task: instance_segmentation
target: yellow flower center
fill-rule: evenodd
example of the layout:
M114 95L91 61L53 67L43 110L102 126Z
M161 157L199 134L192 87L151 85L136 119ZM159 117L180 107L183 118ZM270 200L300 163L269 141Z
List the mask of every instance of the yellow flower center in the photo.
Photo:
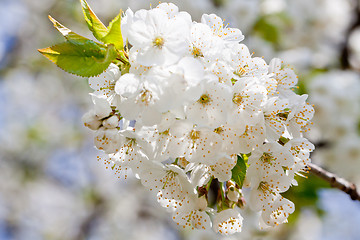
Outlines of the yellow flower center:
M189 135L190 139L195 140L199 139L200 137L200 132L198 131L192 130Z
M239 94L234 94L232 101L237 105L241 105L242 101L243 101L243 97Z
M160 50L163 46L165 41L164 40L162 37L156 37L153 42L153 44L154 46L160 48Z
M246 64L247 65L242 66L244 67L240 66L239 67L234 73L236 75L240 77L244 76L247 72L248 70L248 65Z
M207 94L203 94L199 99L199 100L197 101L203 105L205 105L210 102L211 99L210 98Z
M218 134L220 134L224 131L223 128L219 127L215 129L214 132Z
M260 158L261 161L265 163L271 163L272 157L273 156L269 153L265 153L267 152L263 153L263 154Z
M195 47L193 47L192 51L192 55L195 57L204 57L202 53L199 48Z

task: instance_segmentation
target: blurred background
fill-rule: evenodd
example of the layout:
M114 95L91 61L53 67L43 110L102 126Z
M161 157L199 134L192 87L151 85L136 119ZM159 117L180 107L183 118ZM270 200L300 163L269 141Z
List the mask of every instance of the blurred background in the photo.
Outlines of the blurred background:
M289 219L289 223L268 231L260 231L257 227L257 216L245 208L242 213L245 219L243 233L226 238L211 232L179 230L166 211L158 205L153 194L143 189L138 181L132 176L120 180L96 158L101 153L93 147L93 138L90 130L82 126L81 117L91 106L90 91L86 79L67 74L48 61L37 52L37 48L43 48L62 40L47 18L48 14L81 35L90 37L82 13L79 0L0 0L0 236L0 240L73 240L164 239L168 240L183 239L280 239L303 240L360 239L360 203L353 201L340 191L331 189L326 182L311 176L307 179L299 179L299 185L286 193L286 197L295 202L296 210ZM300 79L298 93L309 94L309 102L315 104L316 111L313 128L308 137L317 147L312 157L314 162L360 186L360 13L358 0L181 0L172 2L193 16L193 20L199 21L203 13L216 13L232 26L240 28L246 37L244 41L255 56L263 56L267 62L274 57L278 57L294 68ZM87 0L104 23L110 21L122 8L136 10L157 5L158 1L138 0Z

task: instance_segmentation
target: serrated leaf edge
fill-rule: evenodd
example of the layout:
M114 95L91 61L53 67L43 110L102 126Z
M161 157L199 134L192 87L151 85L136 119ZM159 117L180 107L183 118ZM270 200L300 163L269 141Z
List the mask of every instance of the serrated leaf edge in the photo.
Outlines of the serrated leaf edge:
M48 15L49 20L53 23L54 27L63 35L65 39L69 40L73 39L86 40L90 40L74 32L68 28L63 25L55 19L52 16Z
M86 0L80 0L80 1L85 19L86 22L90 31L93 33L94 37L100 41L104 37L108 31L107 27L104 25L94 12L89 5ZM99 32L94 29L94 23L99 26L101 31ZM89 12L90 16L88 16L87 11ZM104 34L100 33L102 32L107 32ZM96 23L94 21L95 19Z
M78 74L65 69L58 65L55 61L51 59L43 53L56 54L56 53L61 54L55 51L54 51L50 48L52 48L58 45L59 44L55 44L51 46L46 48L38 49L38 53L39 52L45 57L53 63L58 67L64 71L73 75L81 77L86 77L86 78L90 77L94 77L99 75L105 71L111 63L110 61L109 63L105 69L101 72L97 74L81 75ZM96 60L98 62L102 62L102 63L106 62L105 60L109 60L109 56L110 51L108 47L106 53L104 61L100 61L96 59L93 60ZM52 53L44 51L48 49L52 50L52 52ZM110 45L110 47L115 47L112 45Z

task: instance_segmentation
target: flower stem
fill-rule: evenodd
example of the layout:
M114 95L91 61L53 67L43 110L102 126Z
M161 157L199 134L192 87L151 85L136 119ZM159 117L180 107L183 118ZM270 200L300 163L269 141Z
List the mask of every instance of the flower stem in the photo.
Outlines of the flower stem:
M344 179L339 177L332 173L327 171L320 167L312 163L308 163L306 169L315 175L330 183L332 187L339 189L344 192L348 194L351 198L352 200L356 200L360 201L360 196L359 192L358 192L355 184L348 181Z

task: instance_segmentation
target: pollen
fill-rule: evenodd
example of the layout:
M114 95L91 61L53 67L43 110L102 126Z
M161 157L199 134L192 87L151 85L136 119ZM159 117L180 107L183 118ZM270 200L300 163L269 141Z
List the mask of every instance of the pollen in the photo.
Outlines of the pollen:
M199 98L198 102L203 105L205 105L209 103L210 101L211 103L211 99L208 94L204 94Z
M163 46L165 42L163 37L158 36L158 37L155 38L153 42L153 44L154 46L160 48L160 50Z
M192 52L191 52L194 57L204 57L204 56L199 48L195 47L193 47Z
M233 99L232 98L233 103L235 103L237 105L241 105L241 104L243 101L243 97L239 94L234 94Z
M190 139L195 140L199 139L200 137L200 131L192 130L189 135Z

